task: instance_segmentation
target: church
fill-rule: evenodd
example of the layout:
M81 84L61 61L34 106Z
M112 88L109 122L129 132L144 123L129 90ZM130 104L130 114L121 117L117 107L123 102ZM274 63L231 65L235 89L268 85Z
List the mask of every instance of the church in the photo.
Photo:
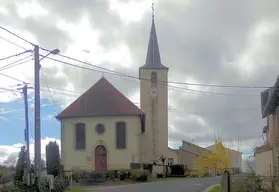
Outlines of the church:
M162 154L167 158L168 150L168 89L167 85L168 77L168 67L164 66L161 61L153 14L146 59L146 63L139 68L140 88L140 108L139 108L114 87L108 80L103 77L83 94L79 97L59 114L55 117L61 122L61 162L65 170L70 170L77 169L87 171L98 171L111 170L130 169L130 163L148 163L159 162L159 158Z

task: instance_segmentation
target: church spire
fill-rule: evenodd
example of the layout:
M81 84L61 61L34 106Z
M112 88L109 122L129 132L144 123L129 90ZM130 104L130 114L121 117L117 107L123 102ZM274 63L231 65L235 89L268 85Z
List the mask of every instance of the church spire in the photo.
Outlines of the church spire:
M144 66L141 67L144 68L155 68L153 69L160 68L168 68L163 65L162 66L161 60L159 48L156 31L154 17L154 11L155 13L154 7L154 3L152 3L152 22L150 34L148 47L146 59L146 62Z

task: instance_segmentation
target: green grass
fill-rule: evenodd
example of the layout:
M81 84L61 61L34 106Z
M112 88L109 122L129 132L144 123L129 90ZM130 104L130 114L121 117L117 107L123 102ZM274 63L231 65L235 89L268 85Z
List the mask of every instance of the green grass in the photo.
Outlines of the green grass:
M209 191L211 192L224 192L224 190L219 186L218 186L214 187L214 188Z
M86 190L74 190L68 189L70 190L65 190L65 192L89 192Z

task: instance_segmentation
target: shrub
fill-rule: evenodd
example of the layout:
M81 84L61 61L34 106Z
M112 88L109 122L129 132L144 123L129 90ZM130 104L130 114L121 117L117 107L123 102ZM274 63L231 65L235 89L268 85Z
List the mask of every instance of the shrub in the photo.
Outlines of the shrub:
M111 170L107 172L106 178L107 178L114 181L116 177L117 178L118 178L118 174L116 170Z
M119 179L121 180L125 180L126 176L126 171L122 170L121 170L119 174Z
M182 165L176 164L178 165L172 165L170 166L171 170L171 175L184 175L185 169L184 171L184 166Z
M157 178L163 178L163 174L157 173Z
M6 184L1 187L0 188L0 192L34 192L36 188L33 184L33 186L27 186L22 182L17 182L13 183L11 182Z
M54 179L54 187L56 192L63 192L67 187L68 189L69 184L69 181L66 179L62 177L56 176Z
M240 179L242 180L238 180L232 185L233 187L233 191L238 192L245 192L258 191L257 188L257 184L251 179L242 179L244 180Z
M23 192L25 191L21 189L17 186L12 183L8 183L6 184L1 187L0 188L0 192Z
M133 181L137 181L141 182L149 180L148 179L148 171L138 170L132 170L131 175L131 177Z
M11 182L13 182L13 176L11 175L2 175L4 176L0 177L0 184L5 184Z
M41 177L39 187L40 192L49 192L49 182L47 177Z
M114 180L115 179L115 175L113 171L109 171L108 170L107 175L106 177L111 180Z
M72 180L76 182L77 182L82 178L84 178L85 174L85 172L83 171L72 171Z

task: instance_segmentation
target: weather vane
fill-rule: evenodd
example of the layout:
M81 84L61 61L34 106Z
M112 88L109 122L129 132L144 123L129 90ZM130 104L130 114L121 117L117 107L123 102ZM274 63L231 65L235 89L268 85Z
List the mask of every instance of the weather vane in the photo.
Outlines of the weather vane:
M154 19L155 8L154 7L154 3L152 3L152 16Z

